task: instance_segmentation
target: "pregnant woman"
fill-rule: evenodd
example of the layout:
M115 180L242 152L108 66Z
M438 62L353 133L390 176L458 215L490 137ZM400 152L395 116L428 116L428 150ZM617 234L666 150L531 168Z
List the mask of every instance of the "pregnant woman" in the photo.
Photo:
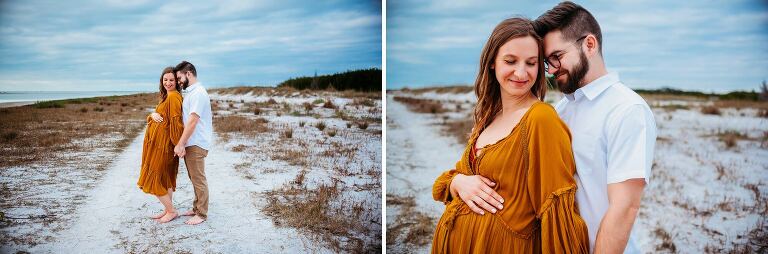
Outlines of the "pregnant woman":
M178 213L173 205L172 195L176 187L176 177L178 172L179 158L174 155L174 147L178 141L183 131L182 114L182 97L179 91L180 86L177 81L173 67L168 67L163 70L160 80L160 101L153 112L147 118L148 123L143 144L142 158L140 176L137 184L140 189L146 193L157 196L164 207L164 211L150 217L161 223L166 223L178 217Z
M589 243L586 225L579 215L575 202L576 183L574 179L575 167L569 131L552 106L543 102L547 87L544 71L543 42L535 32L530 20L522 18L510 18L497 25L481 52L479 72L475 82L475 91L478 101L474 111L474 126L467 146L456 168L445 172L438 177L433 187L433 197L447 205L435 231L432 248L432 253L588 253Z

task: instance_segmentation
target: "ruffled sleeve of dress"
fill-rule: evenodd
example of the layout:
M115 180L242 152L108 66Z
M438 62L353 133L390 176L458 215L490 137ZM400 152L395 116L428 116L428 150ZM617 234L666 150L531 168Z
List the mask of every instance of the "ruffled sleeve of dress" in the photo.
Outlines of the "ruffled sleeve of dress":
M586 224L580 216L575 200L576 184L574 179L575 167L571 144L571 137L566 125L562 122L553 108L549 104L538 103L531 112L527 120L527 157L528 162L527 177L528 193L540 224L542 253L589 253L589 240Z
M182 117L182 99L181 95L177 92L170 92L168 95L169 104L168 105L168 120L170 131L170 140L173 145L176 145L180 138L183 132L184 127Z
M436 201L440 201L446 204L453 200L449 187L451 182L455 176L459 173L457 169L452 169L444 172L436 179L434 184L432 193L433 197ZM457 161L457 166L459 164Z
M434 200L442 202L446 204L450 203L453 199L450 190L450 185L454 177L459 174L472 175L471 169L469 167L468 156L470 152L470 148L473 144L469 143L467 146L461 158L455 165L454 169L448 170L442 173L435 181L432 192Z

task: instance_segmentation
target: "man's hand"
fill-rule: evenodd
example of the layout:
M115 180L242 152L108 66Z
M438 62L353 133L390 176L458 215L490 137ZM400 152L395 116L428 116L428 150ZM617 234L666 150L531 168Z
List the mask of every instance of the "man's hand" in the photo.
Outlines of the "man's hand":
M183 132L177 144L174 149L174 154L180 158L184 157L186 152L185 148L188 141L195 129L196 125L199 120L199 116L195 113L193 111L190 115L189 119L185 125Z
M469 176L461 174L457 174L451 182L449 187L452 195L457 196L463 200L470 208L474 212L482 215L486 212L484 210L494 213L503 208L504 199L490 187L497 185L487 178L477 175L473 175Z
M186 152L185 147L183 144L177 144L174 149L174 154L180 158L182 158L184 157Z
M154 121L159 123L163 121L163 119L161 115L159 113L153 112L150 116L153 120Z

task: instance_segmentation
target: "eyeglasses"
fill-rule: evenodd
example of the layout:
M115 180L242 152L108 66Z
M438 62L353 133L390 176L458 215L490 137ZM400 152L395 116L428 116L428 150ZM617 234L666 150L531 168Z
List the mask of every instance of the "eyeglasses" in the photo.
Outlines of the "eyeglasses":
M561 65L560 60L562 56L569 52L562 52L558 54L549 55L551 56L546 57L545 62L545 70L547 70L548 71L550 67L559 68L560 68ZM588 36L586 35L585 35L574 41L572 45L574 45Z

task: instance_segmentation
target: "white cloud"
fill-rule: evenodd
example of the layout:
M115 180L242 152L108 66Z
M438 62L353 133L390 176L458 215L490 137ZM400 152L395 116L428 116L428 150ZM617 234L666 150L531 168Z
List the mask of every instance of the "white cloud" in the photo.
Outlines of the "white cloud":
M604 4L592 1L578 2L597 17L602 29L604 42L604 52L609 68L627 73L623 77L629 80L638 80L655 85L679 85L684 88L697 89L716 87L729 87L733 89L744 89L765 78L768 67L768 40L768 10L753 0L692 2L642 1L627 0ZM440 1L413 1L403 0L396 3L395 10L388 10L387 41L388 58L405 64L397 65L388 64L388 82L394 87L417 84L428 85L464 79L469 84L474 78L474 73L454 71L476 65L476 57L494 26L503 19L518 14L534 18L553 7L556 3L483 2L472 5L467 2L445 4ZM438 63L425 59L438 59Z
M143 2L127 4L120 2L89 2L80 8L77 3L60 4L55 2L40 8L33 3L13 3L9 9L0 10L0 67L21 63L28 68L0 68L0 76L6 77L25 69L45 69L46 75L53 79L87 80L112 71L115 79L134 80L155 79L155 72L168 65L174 65L183 59L192 61L210 81L225 83L235 79L241 82L277 82L283 79L308 73L322 65L326 71L344 71L365 61L370 64L365 67L380 66L381 31L381 15L364 8L353 8L342 3L331 6L320 3L310 3L298 1L232 1L221 2ZM15 83L0 80L0 91Z

